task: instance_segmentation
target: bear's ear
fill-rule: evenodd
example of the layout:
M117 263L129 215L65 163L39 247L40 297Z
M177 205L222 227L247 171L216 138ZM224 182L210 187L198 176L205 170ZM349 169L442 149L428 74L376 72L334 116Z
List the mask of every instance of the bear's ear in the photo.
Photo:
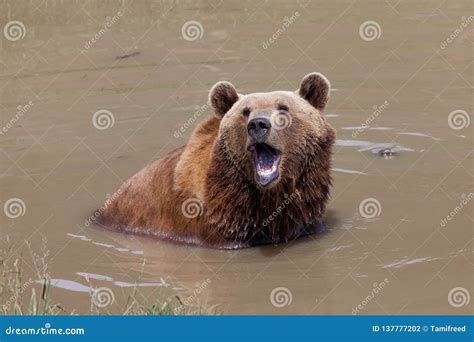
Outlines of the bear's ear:
M230 82L222 81L215 84L211 89L209 95L209 102L215 111L216 115L220 118L223 117L239 98L239 96L234 86Z
M301 82L300 87L298 91L299 95L307 101L313 106L320 111L323 111L328 101L329 97L330 84L327 78L323 75L319 73L311 73L306 75Z

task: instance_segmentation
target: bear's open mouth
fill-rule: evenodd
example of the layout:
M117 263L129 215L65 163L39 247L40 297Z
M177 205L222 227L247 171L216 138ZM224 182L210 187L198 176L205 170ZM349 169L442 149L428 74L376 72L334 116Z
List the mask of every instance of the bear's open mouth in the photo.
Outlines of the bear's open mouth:
M256 178L260 185L264 187L279 177L280 152L272 147L266 144L262 143L258 143L250 146L249 151L251 152L255 166L256 174Z

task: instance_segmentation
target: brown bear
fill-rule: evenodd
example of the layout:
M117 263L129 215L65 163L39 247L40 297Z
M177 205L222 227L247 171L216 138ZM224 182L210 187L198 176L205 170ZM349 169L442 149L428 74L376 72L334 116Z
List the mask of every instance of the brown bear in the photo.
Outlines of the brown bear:
M335 139L335 131L327 121L323 113L329 97L330 84L324 76L318 73L305 75L297 92L281 91L243 95L238 93L233 85L227 82L219 82L210 89L209 101L216 114L201 122L191 136L188 143L147 166L124 183L96 215L96 222L103 226L119 231L159 237L164 239L219 248L241 248L260 244L285 242L314 232L320 227L331 184L330 168L331 160L331 148Z

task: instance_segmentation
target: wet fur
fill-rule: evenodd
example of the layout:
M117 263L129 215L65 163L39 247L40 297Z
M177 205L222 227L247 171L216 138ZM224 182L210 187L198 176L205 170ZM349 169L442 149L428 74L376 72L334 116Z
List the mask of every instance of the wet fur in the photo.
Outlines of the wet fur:
M216 99L213 105L217 114L202 122L192 135L187 145L172 152L146 167L123 184L99 213L97 223L106 227L123 232L154 236L164 239L219 248L241 248L260 244L285 242L313 232L321 223L331 184L330 168L331 156L331 147L335 139L335 133L323 116L320 123L323 127L295 122L293 129L300 133L292 138L294 142L282 165L285 171L277 185L269 189L260 189L248 176L244 161L232 150L237 147L228 145L226 135L233 133L227 127L221 128L221 118L229 108L229 101ZM182 203L191 198L197 199L203 203L202 214L194 218L188 218L182 214ZM222 92L224 97L236 96L226 83L223 88L213 87L214 91ZM307 98L307 102L316 101L323 109L328 96L314 100L314 91L313 98ZM272 220L267 219L278 210L278 215ZM292 160L303 161L302 165L294 164ZM304 86L305 78L300 89Z
M330 148L334 139L334 135L330 135L323 141L318 141L316 137L309 137L295 153L307 156L306 162L303 168L291 174L286 175L286 181L269 190L262 190L252 184L241 169L234 167L234 163L226 155L226 148L220 144L216 145L210 171L207 176L208 189L206 214L209 227L207 236L210 241L219 241L223 244L230 242L232 246L239 246L286 242L293 239L310 233L318 228L329 196L329 189L331 185L330 168ZM281 212L272 220L267 220L279 207ZM289 204L283 206L286 198Z

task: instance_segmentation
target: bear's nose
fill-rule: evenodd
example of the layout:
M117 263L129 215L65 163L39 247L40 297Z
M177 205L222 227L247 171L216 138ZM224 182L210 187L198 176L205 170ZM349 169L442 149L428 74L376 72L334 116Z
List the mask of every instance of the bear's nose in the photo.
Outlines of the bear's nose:
M271 127L271 123L269 119L260 117L259 118L255 118L249 121L248 125L247 126L248 134L257 142L261 142L266 136L269 132Z

